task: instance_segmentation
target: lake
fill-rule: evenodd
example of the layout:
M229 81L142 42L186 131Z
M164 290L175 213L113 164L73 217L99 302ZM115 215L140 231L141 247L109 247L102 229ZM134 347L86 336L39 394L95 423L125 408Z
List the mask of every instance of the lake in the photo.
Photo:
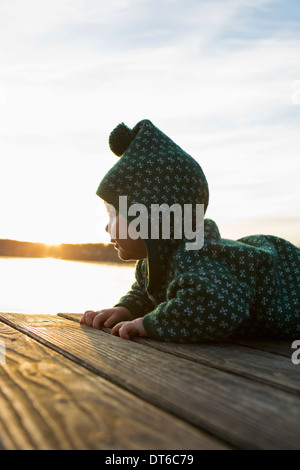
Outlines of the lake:
M116 304L121 296L127 293L134 281L134 264L112 264L70 261L48 258L24 258L0 257L0 312L7 312L38 314L55 314L59 312L82 313L87 310L98 310L111 307Z

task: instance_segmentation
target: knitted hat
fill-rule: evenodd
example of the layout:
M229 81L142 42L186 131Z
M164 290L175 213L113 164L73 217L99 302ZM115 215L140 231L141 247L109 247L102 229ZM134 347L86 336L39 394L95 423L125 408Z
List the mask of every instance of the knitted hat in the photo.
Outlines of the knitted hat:
M97 190L97 195L111 205L131 222L135 217L122 212L122 208L119 205L119 196L126 196L128 207L134 204L141 204L148 209L149 234L151 229L151 210L152 204L165 204L170 207L174 204L178 204L183 208L185 204L191 204L194 221L195 208L197 204L203 204L206 211L209 197L207 181L199 164L168 137L148 120L142 120L133 129L129 129L125 124L119 124L112 132L109 138L109 144L111 149L117 156L121 157L103 178ZM144 240L147 250L147 289L150 294L159 280L159 276L166 259L170 258L171 254L183 239L176 239L173 232L169 239L154 239L150 237ZM158 232L161 229L161 213L160 216Z
M168 137L148 120L142 120L132 130L124 124L120 124L110 133L109 144L111 149L120 159L105 176L98 187L97 195L113 206L118 210L119 204L119 196L127 196L129 205L136 203L143 204L148 208L153 204L166 204L170 206L174 203L181 204L204 204L204 211L207 207L209 195L207 182L204 174L199 164Z

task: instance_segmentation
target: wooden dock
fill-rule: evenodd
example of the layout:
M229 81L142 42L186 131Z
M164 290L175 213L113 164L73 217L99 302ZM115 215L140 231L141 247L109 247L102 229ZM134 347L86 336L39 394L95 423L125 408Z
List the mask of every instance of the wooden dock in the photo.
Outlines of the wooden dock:
M6 355L0 366L0 449L67 450L71 449L140 450L158 449L179 450L218 449L300 449L300 365L293 364L291 342L243 340L230 343L193 345L167 344L144 338L127 341L111 335L108 330L99 331L79 324L80 314L32 315L0 313L0 344Z

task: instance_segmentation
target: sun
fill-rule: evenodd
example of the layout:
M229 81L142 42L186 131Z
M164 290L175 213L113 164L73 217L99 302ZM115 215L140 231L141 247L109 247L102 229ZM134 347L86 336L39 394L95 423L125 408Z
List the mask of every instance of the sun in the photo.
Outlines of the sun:
M61 234L57 233L52 233L46 234L42 233L38 241L36 238L36 242L45 243L43 244L51 246L54 245L58 245L62 243L61 237L58 236ZM33 238L29 241L35 241Z

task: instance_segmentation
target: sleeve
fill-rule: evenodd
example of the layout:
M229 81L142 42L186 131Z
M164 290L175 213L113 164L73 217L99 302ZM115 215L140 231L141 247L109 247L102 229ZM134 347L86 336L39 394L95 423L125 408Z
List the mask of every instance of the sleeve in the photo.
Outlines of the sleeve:
M132 314L136 318L140 317L144 315L153 310L154 305L147 293L145 285L145 278L144 271L145 267L143 261L143 260L137 262L136 268L135 275L136 280L131 287L131 290L127 294L123 296L115 306L123 306L127 308Z
M231 336L245 320L250 318L250 303L252 296L249 286L233 278L228 277L210 278L193 274L181 274L169 285L167 300L159 305L153 310L144 316L143 323L145 329L150 337L162 341L185 343L191 343L221 340Z

